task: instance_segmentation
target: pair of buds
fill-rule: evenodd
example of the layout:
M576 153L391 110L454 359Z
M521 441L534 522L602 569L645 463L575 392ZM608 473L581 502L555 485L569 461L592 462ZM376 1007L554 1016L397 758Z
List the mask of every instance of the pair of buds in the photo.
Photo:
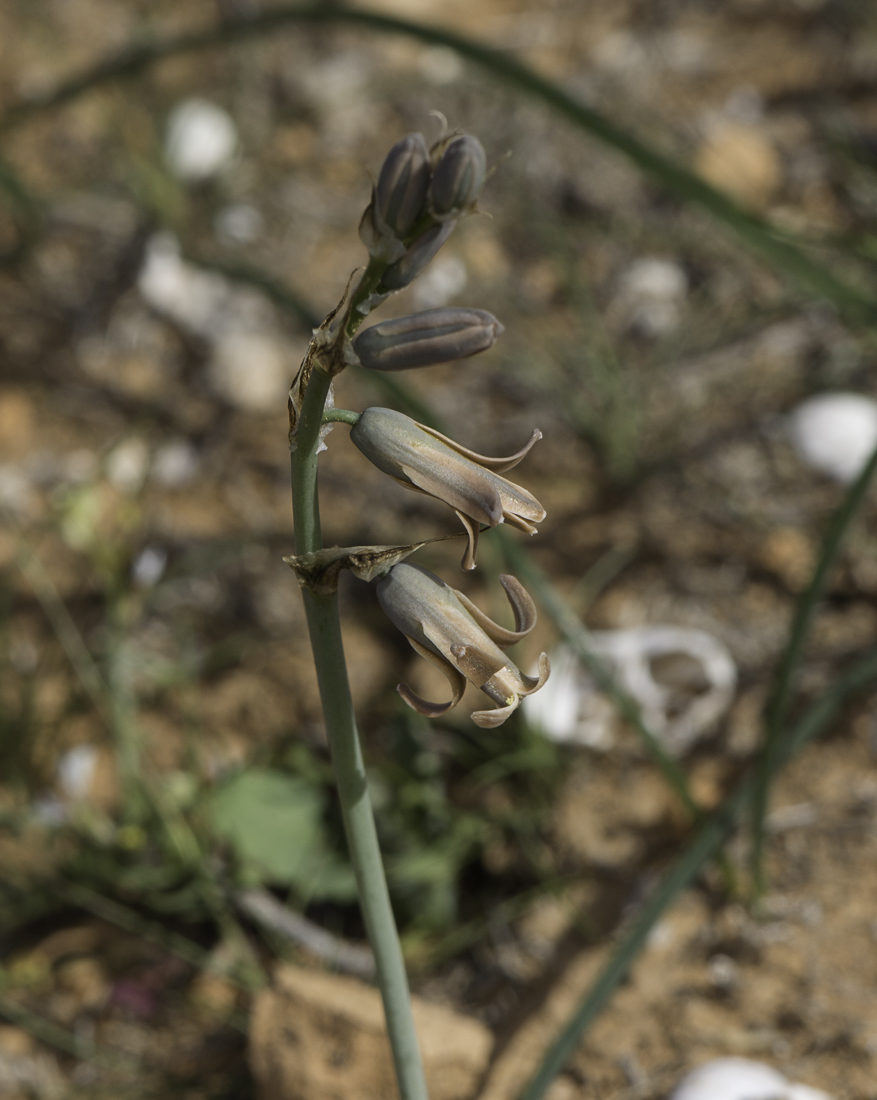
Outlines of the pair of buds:
M473 209L486 176L486 157L480 142L471 135L447 136L428 149L422 134L416 133L407 136L393 147L385 160L369 205L360 224L360 236L373 258L388 262L381 281L384 291L395 291L409 285L433 258L451 234L458 218Z

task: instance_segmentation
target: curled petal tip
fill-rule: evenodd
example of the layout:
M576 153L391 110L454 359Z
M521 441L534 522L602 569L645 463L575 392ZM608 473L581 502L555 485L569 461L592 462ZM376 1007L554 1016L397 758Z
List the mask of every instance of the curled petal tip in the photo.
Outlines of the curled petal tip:
M547 654L543 652L540 654L538 666L538 677L534 678L522 674L521 678L525 685L525 690L520 691L522 695L530 695L542 688L547 681L550 675L550 663Z
M504 723L517 708L521 700L517 696L513 698L512 702L503 707L490 710L476 711L471 714L471 718L475 724L482 728L495 728Z
M455 700L444 704L432 703L419 697L406 683L399 683L397 687L397 692L410 707L423 716L433 718L443 716L454 704Z

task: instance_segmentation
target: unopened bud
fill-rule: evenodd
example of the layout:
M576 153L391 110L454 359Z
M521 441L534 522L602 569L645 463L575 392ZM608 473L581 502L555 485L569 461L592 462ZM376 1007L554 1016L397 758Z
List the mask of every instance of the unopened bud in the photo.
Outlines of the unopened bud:
M478 197L484 182L486 171L486 157L483 147L473 135L462 135L450 142L436 166L431 187L432 211L439 216L460 213L470 208Z
M451 234L456 222L451 220L433 226L418 237L402 257L386 269L382 278L383 286L389 290L399 290L409 285L423 270L436 254Z
M353 342L353 348L363 366L371 370L393 371L426 366L464 358L489 349L503 331L503 327L491 313L485 311L465 308L439 308L396 319L381 322L361 332Z
M430 181L430 157L424 138L419 132L408 135L393 146L383 164L375 190L374 202L376 214L400 239L408 234L423 211Z

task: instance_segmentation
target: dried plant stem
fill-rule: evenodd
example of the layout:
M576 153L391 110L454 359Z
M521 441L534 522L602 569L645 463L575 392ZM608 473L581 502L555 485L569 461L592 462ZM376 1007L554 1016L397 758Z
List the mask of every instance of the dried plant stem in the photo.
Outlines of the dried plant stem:
M343 649L337 594L319 595L305 588L303 598L343 819L363 916L375 959L401 1100L427 1100L428 1095L412 1013L407 977L383 867L358 734ZM313 370L303 403L297 436L297 448L292 455L292 486L297 555L322 549L317 490L317 451L320 425L330 382L328 375L318 366Z

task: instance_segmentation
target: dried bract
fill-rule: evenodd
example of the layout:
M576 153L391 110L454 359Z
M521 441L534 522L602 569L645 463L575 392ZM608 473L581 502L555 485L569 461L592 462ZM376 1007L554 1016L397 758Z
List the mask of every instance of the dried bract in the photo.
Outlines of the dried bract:
M531 535L536 533L535 524L545 519L545 509L528 491L498 475L518 465L542 434L536 429L527 444L513 456L493 458L482 456L461 446L440 433L396 411L380 408L365 409L351 431L351 440L373 464L403 485L439 499L453 507L468 533L468 545L462 564L465 569L474 569L480 523L493 527L505 522Z
M465 358L490 348L503 331L503 327L491 313L481 310L462 308L439 308L392 320L384 321L362 331L353 341L353 348L362 365L370 370L393 371L421 367Z
M480 727L496 727L503 723L518 706L522 698L540 689L550 675L547 654L540 655L538 679L526 676L508 659L503 651L527 635L536 624L536 611L532 599L516 579L508 574L500 577L515 616L515 630L508 630L493 622L462 593L452 588L431 572L415 565L400 562L377 585L378 600L388 617L406 636L413 649L439 669L451 684L453 696L450 702L442 704L431 703L415 694L407 684L398 685L399 694L417 712L431 718L439 717L461 700L467 679L498 705L495 709L474 712L470 717Z

